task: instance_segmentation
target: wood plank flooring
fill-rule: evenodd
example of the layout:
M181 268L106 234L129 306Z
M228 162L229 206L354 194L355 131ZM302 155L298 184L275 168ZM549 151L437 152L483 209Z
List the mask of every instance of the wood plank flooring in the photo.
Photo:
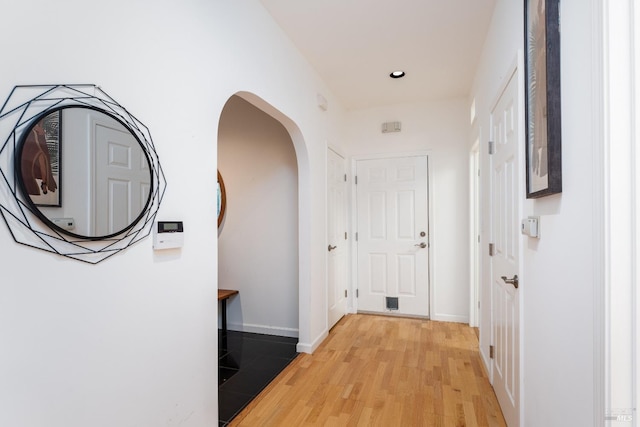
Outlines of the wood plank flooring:
M231 422L229 426L382 426L386 427L433 426L506 426L494 393L485 373L477 348L479 343L473 329L463 324L358 314L345 316L335 327L313 355L301 354L250 404Z

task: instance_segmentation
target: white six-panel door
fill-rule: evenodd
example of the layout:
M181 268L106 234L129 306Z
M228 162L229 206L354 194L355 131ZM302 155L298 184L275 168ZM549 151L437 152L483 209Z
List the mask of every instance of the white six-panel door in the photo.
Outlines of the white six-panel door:
M97 123L94 126L95 143L94 152L95 177L94 230L93 235L99 236L111 234L119 231L130 225L142 211L149 195L151 177L148 162L137 140L128 132L120 126Z
M357 161L357 243L358 311L365 312L392 313L404 315L429 316L428 246L429 242L427 192L427 156L412 156L407 157L365 160ZM397 298L397 310L388 310L387 297Z
M519 360L520 354L519 301L520 295L516 280L519 273L519 196L518 185L520 178L518 158L518 147L519 141L518 84L517 73L514 73L491 113L491 136L494 143L494 154L490 156L492 196L492 231L494 250L492 261L492 318L494 357L492 366L493 376L493 385L506 421L509 427L517 427L519 423Z
M346 190L346 170L345 159L329 148L328 153L327 187L328 191L328 274L328 320L330 328L346 314L347 266L347 236L346 219L347 215L346 206L347 195Z

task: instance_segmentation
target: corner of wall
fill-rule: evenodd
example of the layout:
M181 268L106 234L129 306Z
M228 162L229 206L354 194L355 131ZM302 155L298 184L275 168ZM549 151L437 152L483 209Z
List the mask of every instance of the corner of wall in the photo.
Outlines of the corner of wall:
M300 353L305 353L312 354L328 336L328 330L325 330L321 335L316 338L312 343L305 343L299 342L296 347L296 351Z

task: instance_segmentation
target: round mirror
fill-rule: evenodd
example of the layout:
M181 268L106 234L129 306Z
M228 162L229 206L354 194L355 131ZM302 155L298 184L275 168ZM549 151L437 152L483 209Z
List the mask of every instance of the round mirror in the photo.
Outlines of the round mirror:
M222 223L226 209L226 192L223 179L219 171L217 173L217 206L218 226L219 228Z
M147 153L135 134L118 118L97 108L72 106L47 111L33 120L22 134L15 154L15 164L18 185L31 211L52 228L72 236L84 239L99 240L115 236L134 226L147 210L153 185L152 170Z

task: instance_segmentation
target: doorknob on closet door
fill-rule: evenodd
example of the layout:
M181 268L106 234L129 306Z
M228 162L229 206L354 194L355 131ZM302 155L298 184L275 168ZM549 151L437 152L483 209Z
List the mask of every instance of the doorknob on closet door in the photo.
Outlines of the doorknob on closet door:
M329 243L328 247L328 251L330 251L337 248L337 246L331 246Z
M425 242L420 242L422 243L416 244L414 246L422 248L426 248L427 246Z
M518 277L517 275L513 275L515 276L511 279L509 279L505 276L501 276L502 280L506 283L508 284L512 284L517 290L519 286L519 282Z

